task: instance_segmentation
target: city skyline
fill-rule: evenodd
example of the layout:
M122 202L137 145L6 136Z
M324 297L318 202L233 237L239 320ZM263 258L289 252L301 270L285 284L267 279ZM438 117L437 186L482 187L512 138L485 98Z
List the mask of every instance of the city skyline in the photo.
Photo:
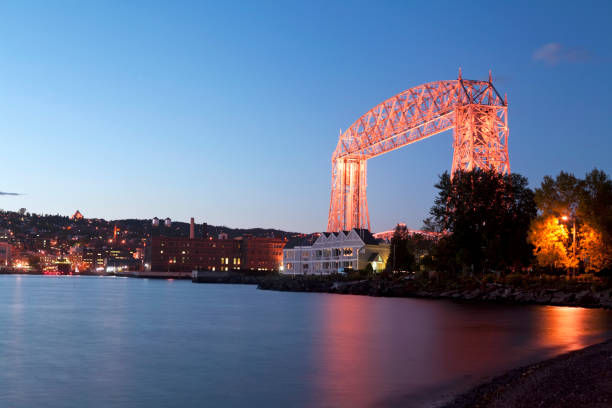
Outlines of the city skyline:
M350 5L304 4L281 8L270 5L206 5L184 2L180 8L148 3L70 4L69 8L40 2L35 9L17 3L0 5L3 16L0 74L4 78L0 101L7 177L2 181L0 209L71 215L78 208L88 218L116 219L166 217L187 222L191 216L214 225L234 227L267 227L300 232L324 231L329 208L331 156L338 139L338 130L348 128L358 117L382 101L402 91L431 81L456 79L460 66L466 79L486 79L490 68L498 91L508 94L509 153L512 172L524 174L535 188L545 175L567 170L581 177L594 166L612 173L609 157L612 145L605 131L612 125L609 76L611 35L605 24L612 7L604 2L578 6L549 2L527 8L487 3L477 15L448 2L442 15L436 6L390 3L375 6L364 3ZM451 168L453 134L447 132L368 162L368 198L373 231L384 231L401 221L418 230L432 203L438 175Z

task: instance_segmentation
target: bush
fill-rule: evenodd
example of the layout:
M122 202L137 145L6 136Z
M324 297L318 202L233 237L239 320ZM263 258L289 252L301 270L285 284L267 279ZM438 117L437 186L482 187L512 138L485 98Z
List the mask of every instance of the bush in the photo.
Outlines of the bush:
M516 286L520 287L525 286L526 282L526 278L524 275L518 274L510 274L505 277L505 283L512 286Z

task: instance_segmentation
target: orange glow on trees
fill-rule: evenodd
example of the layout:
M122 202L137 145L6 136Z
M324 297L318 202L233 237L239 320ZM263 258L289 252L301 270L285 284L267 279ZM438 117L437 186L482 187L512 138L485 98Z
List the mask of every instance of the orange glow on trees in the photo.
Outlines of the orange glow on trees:
M586 222L579 231L579 237L578 256L584 262L585 272L597 272L612 264L612 248L606 242L602 234Z
M370 229L366 192L367 180L367 160L450 129L454 130L452 174L457 170L492 169L503 174L510 173L508 146L507 101L495 90L490 74L489 81L464 80L459 72L459 79L428 83L407 90L379 104L363 115L340 136L332 158L332 186L327 231L332 232L354 228Z
M612 182L604 172L596 169L586 175L585 179L576 178L573 174L562 172L555 178L545 176L541 186L534 192L540 215L531 225L530 240L536 247L534 253L541 266L561 268L575 269L582 268L587 272L599 272L612 266Z
M534 251L538 264L544 267L559 268L564 268L569 267L572 263L566 247L566 243L569 238L569 233L566 227L554 216L548 216L546 217L541 217L533 221L528 237L529 242L535 247Z

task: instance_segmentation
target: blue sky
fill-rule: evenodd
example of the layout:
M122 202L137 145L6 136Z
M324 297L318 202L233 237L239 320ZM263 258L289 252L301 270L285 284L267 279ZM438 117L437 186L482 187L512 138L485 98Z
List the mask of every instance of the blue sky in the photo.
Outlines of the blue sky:
M272 227L305 232L320 231L326 228L330 190L330 160L340 128L345 129L373 106L399 92L426 82L456 78L459 66L467 79L486 79L490 68L498 91L509 94L509 142L511 169L528 177L532 186L537 186L544 175L566 170L581 175L596 166L612 175L612 35L610 2L427 2L153 2L16 1L0 3L0 130L3 174L0 191L24 193L19 196L0 195L0 208L14 210L24 207L33 212L70 214L79 208L85 216L111 219L163 217L237 227ZM420 227L432 204L438 175L451 167L451 131L368 161L368 200L373 231L389 229L402 220L412 227Z

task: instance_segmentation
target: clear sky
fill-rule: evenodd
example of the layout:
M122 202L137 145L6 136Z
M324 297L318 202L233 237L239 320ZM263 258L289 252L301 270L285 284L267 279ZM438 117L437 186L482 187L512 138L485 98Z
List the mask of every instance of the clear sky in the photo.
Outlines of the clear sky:
M408 88L432 81L456 78L460 66L466 79L486 79L490 68L498 91L509 94L509 146L512 171L525 175L535 187L545 175L565 170L581 175L596 166L612 175L612 1L549 1L445 2L263 2L13 1L0 3L0 135L3 167L0 190L24 195L0 195L0 208L69 215L79 208L85 216L110 219L164 217L238 227L271 227L304 232L322 231L326 226L330 194L330 159L339 134L374 105ZM439 174L452 166L452 133L447 132L368 161L368 198L373 231L387 230L402 220L415 229L421 226L435 195L433 186Z

